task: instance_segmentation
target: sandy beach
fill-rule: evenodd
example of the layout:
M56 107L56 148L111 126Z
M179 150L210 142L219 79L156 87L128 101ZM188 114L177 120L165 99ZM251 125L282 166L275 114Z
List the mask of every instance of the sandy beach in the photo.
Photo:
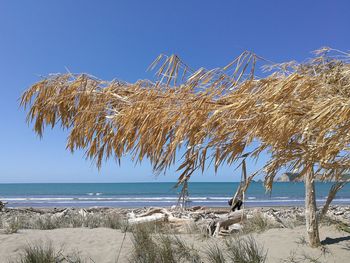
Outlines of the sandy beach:
M0 262L6 262L10 259L13 260L17 258L21 249L29 243L42 243L51 242L58 249L62 248L68 253L74 253L79 252L81 256L87 260L92 259L90 262L115 263L124 234L120 230L116 230L104 228L91 229L85 228L66 229L42 230L20 230L18 233L9 235L0 234ZM263 233L255 235L257 241L268 251L267 256L267 262L280 262L289 258L295 252L296 258L302 259L305 254L319 259L319 262L348 262L350 254L350 248L348 247L350 243L350 235L338 231L333 227L323 227L320 229L321 235L321 239L328 242L326 246L329 251L323 255L321 249L313 249L305 245L298 243L305 234L305 229L302 225L293 229L270 229ZM217 241L214 239L204 239L195 235L186 235L184 234L180 236L187 242L192 243L200 250L204 250L208 243ZM128 257L132 251L131 233L127 233L121 252L119 262L128 262ZM223 241L219 237L219 242Z
M35 230L21 230L17 233L9 235L0 234L0 262L17 259L20 251L24 247L29 243L44 243L51 242L57 250L62 249L68 253L78 253L89 262L89 259L94 260L90 262L115 263L124 235L120 230L116 230L104 228L91 229L85 228L75 228L73 229ZM301 260L306 255L316 258L321 262L348 262L350 254L350 235L338 231L333 227L321 227L320 231L322 240L326 240L326 246L328 251L324 254L321 249L313 249L305 245L299 243L301 238L305 235L305 229L302 225L293 229L270 229L263 233L254 235L258 243L262 245L267 251L267 262L284 262L281 260L288 260L295 252L295 257ZM217 241L222 242L222 238L203 239L199 236L182 234L181 236L186 242L191 243L203 253L207 245ZM126 233L126 237L120 254L120 258L119 262L128 262L132 249L131 233Z
M18 219L21 214L26 216L28 220L34 220L34 214L38 214L38 218L59 215L63 215L61 210L48 210L42 209L30 210L9 210L0 214L3 222L0 232L0 262L17 262L23 254L23 249L29 245L46 245L51 244L55 251L60 251L65 255L78 255L83 262L106 262L115 263L119 254L119 262L133 262L131 257L134 251L133 234L121 226L116 226L117 229L108 228L97 224L94 219L84 227L69 227L53 229L24 229L19 227L14 233L5 233L8 227L4 221L8 221L11 215ZM302 221L286 227L275 225L249 233L244 232L239 235L252 236L258 245L267 256L265 262L332 262L337 263L348 262L350 254L350 233L340 230L336 223L328 218L328 222L322 223L320 227L320 233L323 246L317 249L308 247L305 229ZM202 233L194 230L180 231L178 227L176 231L162 232L163 235L176 236L195 249L200 255L202 262L211 262L207 255L208 248L214 244L224 251L225 242L234 242L233 237L240 233L234 232L226 236L212 237L206 236ZM280 208L272 210L267 208L247 210L249 222L249 215L257 212L266 218L272 211L281 218L284 223L288 222L292 213L302 212L302 208ZM101 222L106 219L100 217L104 214L110 215L115 212L126 215L132 210L110 209L95 209L87 210L83 209L69 210L64 214L67 219L70 212L78 215L84 212L82 216L87 218L93 213ZM334 207L329 212L329 216L338 216L338 220L346 222L350 207ZM214 210L218 213L217 208L199 210L202 215L208 215L195 222L203 222L212 215ZM55 228L46 223L41 222L40 228ZM170 229L175 230L175 225L165 222L170 225ZM183 218L188 217L187 213L182 213ZM160 234L157 232L150 234L156 236ZM60 226L65 226L62 222Z

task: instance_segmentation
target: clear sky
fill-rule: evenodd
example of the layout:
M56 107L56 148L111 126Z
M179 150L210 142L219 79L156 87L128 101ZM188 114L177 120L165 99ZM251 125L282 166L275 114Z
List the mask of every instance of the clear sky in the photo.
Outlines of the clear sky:
M75 73L86 72L107 80L118 78L130 82L142 78L152 78L153 74L145 71L147 67L159 53L171 54L176 53L194 68L202 66L209 68L225 65L247 48L266 58L278 62L291 59L302 60L310 56L310 52L322 46L329 46L343 50L349 50L350 1L323 1L267 1L233 1L180 0L174 1L136 1L132 0L118 1L94 1L82 0L38 1L0 0L0 126L0 183L7 182L125 182L148 181L176 181L173 170L166 175L155 178L148 162L135 167L127 156L120 167L112 161L105 164L101 172L84 159L83 152L77 152L73 155L65 149L66 133L58 129L46 130L44 137L41 141L32 131L32 127L25 124L25 112L19 108L18 99L23 91L42 76L50 73L65 72L66 68ZM239 179L239 173L233 174L233 167L222 167L216 177L211 169L203 175L198 174L194 176L193 181L230 181ZM254 167L254 163L249 163L250 170Z

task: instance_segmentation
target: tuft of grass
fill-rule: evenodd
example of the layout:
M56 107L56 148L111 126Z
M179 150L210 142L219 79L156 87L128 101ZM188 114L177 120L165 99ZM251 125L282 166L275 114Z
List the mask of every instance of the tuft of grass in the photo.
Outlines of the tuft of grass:
M301 255L297 255L296 251L294 250L292 250L287 258L283 259L281 259L280 263L321 263L320 258L325 255L321 254L320 256L317 257L308 255L304 251Z
M45 245L42 244L28 245L24 248L18 263L59 263L64 261L64 259L61 254L62 254L61 251L56 251L50 242Z
M153 239L152 240L151 234L148 228L140 225L132 227L132 234L133 252L130 259L130 262L141 263L145 263L158 262L155 260L159 257L157 254L157 246Z
M188 224L186 227L186 233L193 235L191 234L199 235L200 238L204 240L210 238L209 232L206 225L202 225L200 226L193 222L193 223Z
M120 215L116 214L107 214L105 218L104 217L103 226L105 227L113 229L121 229L124 222L123 222L124 220Z
M177 256L180 262L181 261L195 263L201 263L202 261L197 250L193 247L193 245L190 247L181 239L177 236L174 236L173 240L172 241L173 244L176 249Z
M327 215L324 215L321 219L319 223L323 225L324 225L328 226L333 225L337 223L338 222Z
M20 228L20 223L18 219L19 218L12 218L6 223L8 224L4 224L4 233L6 234L10 234L17 233Z
M124 220L121 220L120 225L120 229L122 233L124 233L130 230L131 227L130 226L127 220L126 219L122 219Z
M298 258L298 257L295 250L292 250L287 258L283 259L280 260L281 263L300 263L302 262L300 258Z
M169 235L159 234L158 237L158 239L156 243L158 245L157 252L160 258L160 262L174 263L177 262L176 257L177 255L172 243L173 241L171 237Z
M339 220L334 219L326 215L322 217L321 224L329 226L334 225L337 230L345 232L350 233L350 225L343 222Z
M103 222L103 220L101 220L101 216L100 215L88 214L85 218L84 222L84 226L92 229L93 228L97 228L101 226L101 222Z
M308 243L305 237L306 236L300 236L299 238L298 236L296 243L299 245L307 245Z
M246 237L237 237L232 239L226 240L225 244L227 248L227 255L231 262L240 263L263 263L266 261L267 253L261 245L260 247L252 236Z
M51 242L46 242L44 245L43 243L29 244L24 248L20 255L20 258L16 261L11 262L14 263L59 263L63 262L68 263L81 263L88 262L81 257L77 251L71 254L65 255L62 250L56 250L53 246ZM89 262L93 262L90 258Z
M263 232L267 230L275 227L275 225L273 224L266 218L260 213L255 213L250 219L245 222L244 227L242 231L244 234L255 233L259 233Z
M305 216L296 214L294 219L288 220L286 223L286 225L290 228L294 228L298 226L302 226L305 225Z
M63 255L62 253L62 256L64 260L63 262L72 263L80 263L91 262L95 262L91 259L91 257L89 261L86 260L81 257L79 252L74 252L74 253L67 255Z
M224 254L222 251L222 250L218 245L217 243L213 243L209 245L208 244L206 251L205 250L206 257L208 261L208 262L213 263L224 263L226 262Z
M132 229L131 228L132 233L133 251L130 258L129 257L129 262L138 263L151 263L155 262L160 263L168 263L187 262L198 263L202 262L197 251L193 247L189 247L185 242L178 237L174 235L166 234L159 232L153 232L158 229L156 226L152 226L149 224L134 225Z
M58 219L50 216L40 216L32 223L34 229L49 230L53 229L60 228L62 224Z
M66 222L67 220L67 223L68 227L77 228L84 227L84 223L85 219L82 215L78 214L76 214L71 216L70 216L65 219Z
M345 232L350 233L350 227L349 225L344 223L345 222L337 222L336 227L336 228L338 231L342 231Z
M318 257L307 255L309 254L303 253L302 256L302 262L317 263L321 263L321 261L319 260L322 255Z

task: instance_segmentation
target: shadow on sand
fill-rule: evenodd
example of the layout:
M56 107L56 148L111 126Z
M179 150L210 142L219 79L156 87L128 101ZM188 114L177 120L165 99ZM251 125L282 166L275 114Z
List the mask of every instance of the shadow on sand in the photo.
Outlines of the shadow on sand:
M344 236L346 237L331 238L327 237L322 241L321 242L322 245L329 245L338 243L343 241L347 241L350 240L350 236Z

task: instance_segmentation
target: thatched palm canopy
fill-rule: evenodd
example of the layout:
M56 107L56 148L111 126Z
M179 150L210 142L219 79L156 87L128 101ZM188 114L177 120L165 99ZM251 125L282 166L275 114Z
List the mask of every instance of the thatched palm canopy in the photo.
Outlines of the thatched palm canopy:
M273 177L281 167L289 167L302 173L306 165L314 165L329 178L350 167L349 145L350 141L350 67L348 54L325 48L318 51L314 58L300 64L296 62L273 65L267 77L257 78L254 73L256 61L263 61L254 54L245 52L226 67L212 70L200 69L194 72L176 56L160 56L151 67L158 67L159 79L155 82L144 80L133 83L117 81L106 82L85 74L78 75L70 74L52 75L33 85L23 94L21 104L29 108L28 121L35 121L34 129L41 136L46 125L54 126L60 124L69 131L67 147L71 150L85 149L88 157L94 159L99 167L104 158L114 157L119 160L125 153L132 153L136 160L140 161L147 156L157 170L164 170L175 162L179 148L186 150L179 168L182 172L179 178L180 182L189 178L194 170L207 167L208 161L213 161L216 168L224 162L232 163L245 153L248 146L256 139L259 143L250 156L257 156L263 151L267 150L271 152L271 158L265 167L267 187L271 186Z

